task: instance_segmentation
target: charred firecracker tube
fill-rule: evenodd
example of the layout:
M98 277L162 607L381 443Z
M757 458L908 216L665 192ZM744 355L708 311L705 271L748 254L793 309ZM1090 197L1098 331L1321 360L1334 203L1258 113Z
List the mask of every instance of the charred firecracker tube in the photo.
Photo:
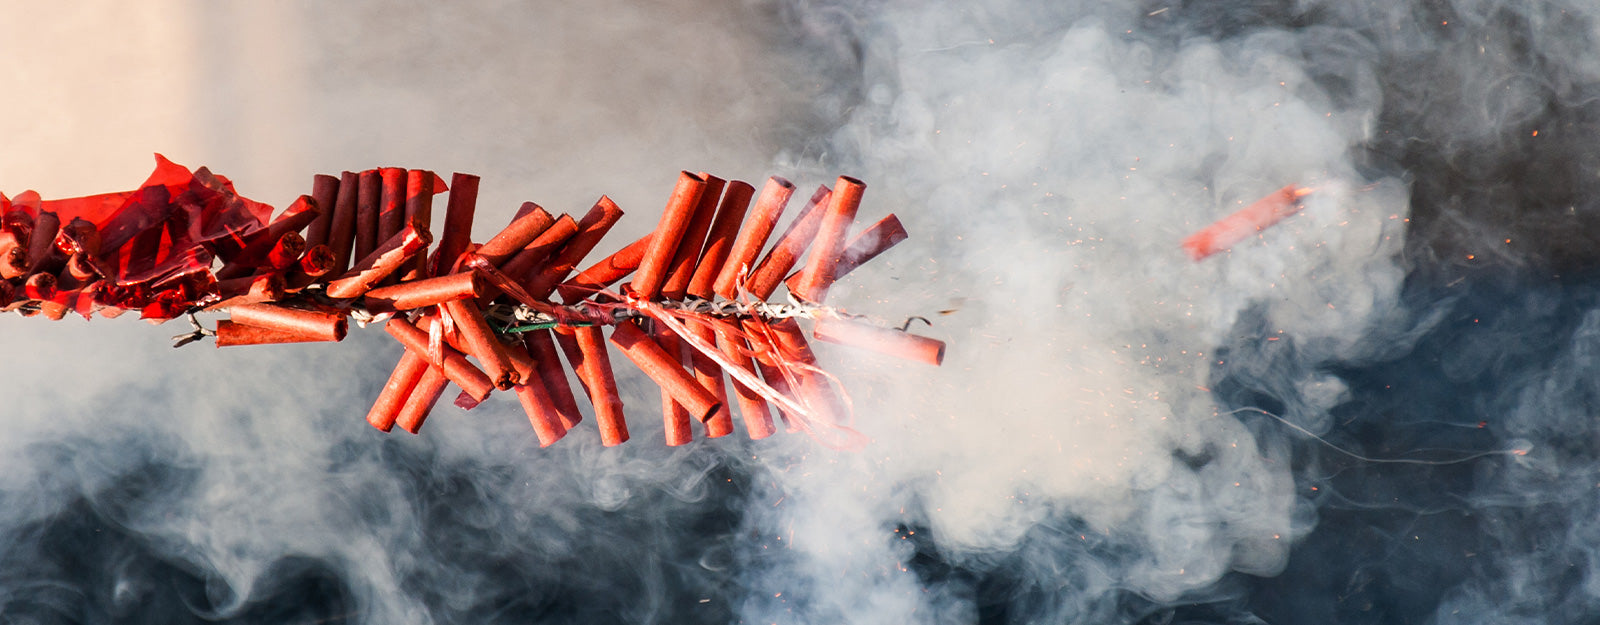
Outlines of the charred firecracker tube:
M813 323L815 338L935 366L944 358L943 342L879 325L824 304L830 285L908 236L894 214L850 234L867 185L847 175L819 188L778 237L768 245L796 187L775 176L760 186L705 173L681 172L653 231L593 264L583 262L624 213L604 195L583 216L553 215L528 201L507 224L481 245L471 240L479 178L458 172L449 182L429 171L389 167L313 177L311 191L280 211L237 194L231 181L204 168L192 171L157 155L155 172L136 190L47 201L32 191L0 197L0 308L27 316L119 316L131 310L154 324L186 316L194 330L174 338L179 346L211 336L222 346L342 341L352 321L362 326L381 322L404 350L366 418L378 430L418 432L450 382L462 389L454 405L470 410L498 391L516 395L542 447L554 444L585 420L566 371L576 374L604 446L619 445L630 438L610 353L613 348L660 386L667 444L691 443L696 422L707 439L733 433L735 406L750 439L774 435L773 408L790 431L804 431L829 447L856 448L867 440L854 430L845 390L817 364L799 320ZM1199 258L1236 241L1246 225L1219 223L1184 243ZM1281 217L1300 195L1288 186L1282 200L1233 220L1258 229ZM221 310L231 315L207 330L194 313ZM434 195L448 193L443 219L432 218ZM780 284L789 287L788 302L767 302Z

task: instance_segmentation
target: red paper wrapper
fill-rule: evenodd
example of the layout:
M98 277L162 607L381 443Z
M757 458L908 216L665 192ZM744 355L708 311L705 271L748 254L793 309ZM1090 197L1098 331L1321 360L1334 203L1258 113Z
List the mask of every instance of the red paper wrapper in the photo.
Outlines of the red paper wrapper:
M334 273L342 273L350 267L353 255L353 246L356 234L358 203L360 187L360 173L347 171L342 173L337 197L334 205L333 216L327 243L335 256Z
M536 267L541 269L547 266L546 261L572 239L578 232L578 224L569 215L561 214L546 230L499 266L507 274L521 281L534 297L542 299L548 297L549 293L537 294L531 288L531 280L534 276Z
M305 237L309 246L313 247L327 244L329 240L329 235L340 184L340 178L323 174L317 174L313 180L313 190L311 196L313 200L313 204L319 208L318 213L309 224Z
M18 241L12 232L2 232L0 236L0 279L8 280L22 276L27 270L27 251Z
M734 396L740 408L741 416L750 438L758 440L768 437L776 431L766 402L760 395L737 380L733 379ZM745 370L755 372L753 360L750 356L748 347L745 340L731 322L721 322L715 329L719 349L736 363L741 363Z
M731 410L729 406L722 368L714 360L696 350L689 350L694 376L700 386L708 390L720 405L705 422L707 438L716 438L730 434L733 430ZM712 326L702 323L688 325L691 332L708 344L717 345L716 333Z
M268 253L262 271L283 271L300 259L305 251L306 245L304 238L296 232L288 232L281 236L275 246Z
M411 170L407 172L406 201L406 223L424 231L429 231L432 225L432 202L434 194L445 190L442 180L431 171ZM404 269L398 273L400 281L429 277L427 270L427 257L424 253L414 256L412 261L404 264Z
M495 384L482 370L468 362L460 352L446 345L439 345L437 351L442 361L442 369L444 375L477 401L482 401L494 390ZM407 350L427 359L430 352L429 335L404 319L394 318L385 323L385 329L403 344Z
M709 300L715 297L715 283L731 251L755 189L747 183L735 180L727 184L714 221L710 228L702 254L687 289L687 294L693 297Z
M396 424L411 434L417 434L444 391L449 380L446 374L436 368L430 367L424 371L404 403L396 419Z
M650 247L652 235L647 235L636 240L615 253L589 267L559 288L563 302L570 304L583 300L606 288L635 271Z
M385 242L344 275L329 283L325 291L329 298L344 299L358 297L369 290L384 278L400 269L424 250L431 241L431 235L412 224Z
M236 253L231 261L217 272L218 279L226 279L247 276L259 269L280 245L283 238L289 236L314 219L322 212L317 209L314 198L308 196L301 196L276 220L264 230L259 231L248 240L243 248ZM302 239L302 242L309 246L309 242Z
M833 281L837 281L855 269L908 238L908 234L894 214L890 214L857 234L840 254L838 261L834 269ZM798 288L800 272L796 272L786 279L786 285L793 291Z
M751 274L744 287L755 299L764 300L770 297L778 285L794 266L815 237L824 211L816 209L830 201L831 193L826 187L820 187L784 233L779 238L767 255Z
M363 302L371 311L382 312L414 309L439 304L450 300L477 297L486 291L487 286L481 275L473 271L463 271L456 273L377 288L367 292L363 297Z
M618 324L612 332L611 342L615 345L648 376L664 389L668 390L676 401L690 411L690 415L703 422L711 417L720 405L716 398L696 381L683 367L681 362L671 356L642 330L632 323L624 322Z
M282 274L262 274L255 276L249 276L221 281L215 284L216 291L222 299L206 308L206 310L214 310L282 299L286 293L286 282Z
M720 197L726 182L721 178L702 172L698 174L706 183L693 214L670 264L670 271L661 290L662 297L671 300L681 300L685 296L698 264L704 244L715 216Z
M55 259L57 263L65 259L56 252L54 245L61 223L59 218L54 212L42 211L35 218L35 225L30 240L26 257L31 273L47 272L52 273L60 267L51 267L51 258Z
M334 259L331 249L324 245L316 245L307 248L305 252L297 262L289 267L284 273L288 290L292 292L297 292L328 274L332 270Z
M348 320L340 313L291 308L274 304L258 303L236 306L229 309L231 320L238 323L308 336L314 336L323 341L342 341L348 330Z
M431 266L430 275L442 275L452 272L459 256L465 252L470 242L480 178L470 174L454 173L450 184L451 190L447 200L445 221L434 256L430 260Z
M1192 260L1198 261L1227 248L1301 210L1300 199L1312 190L1290 184L1244 208L1231 214L1184 239L1182 247Z
M406 221L405 203L407 174L404 168L385 167L378 170L381 188L379 211L379 240L386 240L404 228Z
M736 238L714 282L715 293L729 300L737 298L737 288L754 268L756 260L785 208L795 188L793 184L781 177L770 177L754 206L750 211L750 216Z
M828 290L835 278L838 258L843 250L849 226L854 220L866 186L860 180L846 176L839 176L818 229L813 250L798 281L799 290L792 292L802 300L817 303L825 301Z
M648 300L657 298L670 270L670 264L681 240L691 221L701 196L706 187L706 181L697 175L684 171L680 176L657 227L653 232L649 247L644 253L631 286L638 297Z
M661 397L665 443L669 446L679 446L692 442L691 417L689 410L676 400L671 390L666 386L661 386ZM653 338L667 357L675 364L682 365L682 343L672 331L658 324L655 329ZM616 341L615 331L611 340Z
M216 338L216 347L223 347L249 345L318 342L326 342L330 340L320 335L278 330L239 323L228 320L217 321Z
M485 320L482 312L472 299L456 299L443 302L440 306L449 313L463 342L467 352L477 358L488 376L500 390L509 390L520 381L520 375L513 366L505 349Z
M595 410L597 423L603 446L615 446L627 441L629 434L623 414L623 408L601 328L597 326L581 326L572 328L573 336L578 357L573 364L585 386Z
M364 258L374 250L380 240L379 219L379 203L381 191L381 180L377 170L365 170L359 174L355 237L352 259Z
M550 395L565 428L570 429L577 426L582 420L582 414L578 407L565 371L562 367L558 353L550 330L536 330L522 334L528 355L534 359L536 371Z
M373 427L386 432L391 430L405 402L429 367L426 361L415 353L407 351L402 356L369 412L367 420Z
M535 298L546 299L596 245L622 215L623 211L614 204L608 197L602 196L578 224L578 231L541 271L527 282L527 291Z
M934 339L845 319L823 317L816 320L812 336L818 340L876 352L887 355L937 366L942 363L945 347L944 342Z
M528 201L509 224L475 252L496 266L501 265L533 241L554 223L554 218L540 206Z

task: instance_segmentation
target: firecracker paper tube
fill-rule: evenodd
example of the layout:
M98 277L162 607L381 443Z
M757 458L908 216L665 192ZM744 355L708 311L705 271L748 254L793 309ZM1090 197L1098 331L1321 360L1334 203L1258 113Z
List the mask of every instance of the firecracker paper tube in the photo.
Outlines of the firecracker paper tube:
M715 219L708 233L703 250L687 289L688 296L709 300L715 299L715 283L731 250L739 231L754 191L752 186L742 181L734 180L726 185Z
M342 274L351 264L355 236L357 205L359 193L359 173L346 171L342 173L337 197L334 204L332 221L327 243L335 255L334 272Z
M681 240L691 221L701 196L706 187L706 181L697 175L682 171L657 226L653 231L649 246L642 257L630 287L640 299L651 300L658 296L671 268L670 264Z
M279 300L283 298L287 291L287 283L282 274L270 273L225 280L216 282L216 290L222 299L205 307L204 310L210 311L248 304Z
M689 285L697 268L704 244L716 215L716 210L726 184L725 180L705 172L698 172L698 176L705 180L706 184L688 225L669 265L670 269L661 289L661 297L670 300L682 300L687 293Z
M100 238L97 227L92 223L80 217L75 217L62 227L55 243L58 250L67 256L80 252L95 254L99 253Z
M521 350L507 350L512 356L522 381L513 389L539 440L541 447L547 447L565 436L567 430L550 393L537 373L534 360Z
M758 355L754 361L758 372L765 383L790 400L804 404L804 401L791 387L788 381L780 369ZM792 418L789 410L781 405L776 407L786 432L794 433L801 430L797 419Z
M58 279L64 277L70 277L79 285L86 283L101 274L93 265L88 252L81 252L72 254L67 263L63 274L58 275Z
M337 199L340 181L338 177L322 174L318 174L313 177L313 189L311 195L315 205L320 209L318 213L309 224L305 236L309 246L313 246L326 244L329 238L333 215L333 209Z
M432 205L433 195L440 190L441 184L436 185L437 177L433 172L424 170L408 170L406 192L406 222L424 230L430 229L432 225ZM427 270L427 254L418 254L413 260L403 264L402 270L397 273L400 281L429 277Z
M701 386L711 392L719 406L705 422L707 438L716 438L733 433L732 417L725 385L723 381L723 370L714 360L696 350L690 349L689 356L695 378ZM717 345L716 333L712 326L705 323L694 323L688 325L690 331L702 340L711 345Z
M45 261L54 251L54 240L59 232L60 220L56 213L48 211L41 211L35 217L34 229L31 235L27 252L27 258L31 272L37 272L44 268Z
M1299 199L1310 193L1310 189L1291 184L1217 221L1184 239L1181 246L1193 261L1198 261L1225 249L1302 210Z
M739 406L742 420L751 439L763 439L774 433L775 429L766 401L757 393L741 382L734 376L731 380L734 390L734 397ZM735 363L743 365L744 371L755 373L753 362L742 334L729 321L719 321L715 329L718 348Z
M799 385L799 393L806 397L810 408L818 413L828 415L834 425L847 413L841 397L835 392L826 376L816 369L817 361L801 328L794 318L777 319L768 324L779 348L785 356L801 363L804 367L790 367Z
M899 358L937 366L941 364L946 347L944 342L931 338L851 320L831 317L819 317L815 323L812 335L817 340L875 352Z
M330 298L343 299L358 297L369 290L385 277L406 266L408 262L426 248L431 241L431 235L425 230L421 230L414 224L408 226L385 242L341 277L328 283L325 292Z
M37 300L47 300L55 293L57 280L53 274L45 273L35 273L28 276L24 282L24 293L27 298Z
M840 254L834 269L833 281L837 281L858 267L910 237L895 215L890 214L857 234ZM785 282L792 292L798 287L799 276L803 272L795 272Z
M0 279L8 280L19 277L25 274L27 270L27 253L11 232L0 233Z
M587 373L584 368L584 358L576 336L576 326L568 326L558 325L550 328L556 341L564 353L578 380L586 398L591 397L593 393L590 388Z
M268 303L258 303L236 306L229 309L230 319L235 322L259 327L311 336L317 336L326 341L341 341L347 335L348 321L343 313L292 308Z
M815 303L824 303L829 288L835 279L835 269L838 259L844 248L849 228L856 216L866 186L860 180L847 176L840 176L837 180L826 209L822 216L810 255L798 281L798 291L791 291L802 300Z
M527 291L536 298L547 299L577 266L593 249L624 213L609 197L602 196L578 224L578 231L551 259L538 273L527 281Z
M367 420L373 427L386 432L391 430L404 403L429 367L428 363L421 357L407 350L401 356L385 385L374 402L367 416Z
M575 427L582 421L582 414L575 400L566 372L563 368L550 329L521 333L526 352L535 360L535 368L550 395L564 426L568 429Z
M444 221L435 250L428 260L429 274L435 276L451 273L457 260L470 246L480 179L477 175L453 173L450 185L451 190L447 198Z
M216 347L252 345L321 342L329 342L324 337L261 327L236 322L229 320L218 320L216 331Z
M573 336L581 362L579 373L586 380L585 384L595 411L596 420L603 446L619 445L630 439L623 411L623 405L618 392L603 333L599 326L581 326L573 328Z
M688 409L675 399L672 391L664 384L660 388L665 443L669 446L679 446L692 442L691 416ZM660 324L655 324L653 339L667 357L680 366L682 362L682 344L676 335L669 329ZM614 331L612 339L615 343L616 336Z
M586 299L634 272L638 267L651 245L652 235L647 234L581 272L572 279L561 285L559 289L563 302L573 304Z
M302 235L296 232L288 232L279 237L276 245L269 251L265 260L265 266L259 270L263 271L281 271L286 269L301 258L306 248L306 243Z
M765 300L771 296L783 279L799 260L816 235L824 211L817 208L828 203L832 193L824 186L818 190L777 240L762 262L755 269L742 287L758 300Z
M547 447L563 438L568 433L560 418L555 414L553 404L540 379L534 378L527 383L516 386L513 390L528 417L542 448Z
M417 434L441 396L450 380L437 368L429 367L422 375L403 404L395 423L410 434Z
M379 231L381 239L387 239L404 228L406 221L405 216L406 170L402 168L385 167L378 170L381 188L379 211Z
M297 292L309 285L315 283L331 271L334 260L332 250L325 245L315 245L308 248L296 264L290 267L284 273L288 289L293 292Z
M364 294L363 301L369 310L379 312L410 310L438 304L454 299L475 298L487 290L487 285L481 275L473 271L461 271L456 273L376 288Z
M449 313L456 326L458 335L464 342L465 351L477 358L484 371L499 390L509 390L520 381L520 375L512 364L504 347L498 340L474 301L469 299L457 299L444 302L439 306Z
M11 232L25 238L28 233L32 232L34 221L33 216L23 209L11 207L8 202L0 201L0 230ZM4 194L0 192L0 198L5 198Z
M509 275L519 279L535 297L548 297L548 293L540 295L533 292L530 280L534 277L536 268L541 269L546 265L546 261L578 233L578 223L570 216L562 213L545 231L500 265L501 269Z
M361 171L358 177L358 189L354 245L351 258L358 259L366 257L379 243L379 203L381 191L381 180L376 169Z
M441 345L439 351L443 361L441 368L443 375L477 401L481 401L489 396L495 388L495 384L481 369L467 361L462 353L446 345ZM401 342L407 350L427 360L430 348L428 334L404 319L394 318L385 323L385 330Z
M670 355L655 341L635 324L625 322L615 325L610 341L649 377L662 387L669 390L675 400L689 410L691 416L702 422L709 418L719 406L716 398L687 372L679 361Z
M738 296L738 287L755 263L787 205L795 189L794 185L784 178L774 176L769 179L757 199L722 265L713 285L716 294L731 300Z
M497 266L498 270L523 292L536 301L542 301L544 298L528 294L525 277L532 273L532 268L541 264L576 233L576 224L568 215L564 214L554 220L544 231L515 254L497 263L491 262L486 258L482 261ZM480 307L486 307L504 291L495 283L489 283L477 298ZM541 207L537 212L544 213Z
M511 222L475 252L497 266L506 262L554 224L555 219L541 207L531 202L527 202Z

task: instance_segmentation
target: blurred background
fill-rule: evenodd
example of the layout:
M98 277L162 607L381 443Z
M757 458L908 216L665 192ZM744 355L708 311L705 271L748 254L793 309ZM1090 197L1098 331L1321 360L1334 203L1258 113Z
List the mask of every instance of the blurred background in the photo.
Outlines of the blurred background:
M628 213L595 258L651 229L680 169L755 182L782 175L806 192L845 173L868 182L860 225L894 211L913 237L840 283L829 302L891 322L924 315L949 348L942 368L905 364L821 343L818 355L851 395L866 450L837 452L795 433L664 446L654 383L620 366L632 442L604 449L588 421L555 446L541 450L517 404L500 397L469 413L441 405L419 436L377 433L362 418L400 352L377 328L355 329L343 344L170 349L182 327L105 319L0 319L0 623L1391 623L1590 622L1600 617L1600 432L1594 417L1600 359L1599 61L1594 2L1247 0L942 4L802 0L392 3L88 2L64 7L0 0L0 191L60 198L136 188L153 166L152 153L229 176L243 195L282 207L309 190L313 174L393 166L482 175L476 239L489 237L524 200L575 213L607 193ZM1182 237L1289 183L1313 188L1301 213L1199 263L1181 252Z

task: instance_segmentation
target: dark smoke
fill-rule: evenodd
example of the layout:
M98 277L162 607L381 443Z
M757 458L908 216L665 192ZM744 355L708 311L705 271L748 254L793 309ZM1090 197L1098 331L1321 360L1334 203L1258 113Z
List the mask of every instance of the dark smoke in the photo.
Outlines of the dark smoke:
M630 212L618 242L647 229L679 168L751 180L778 173L808 189L844 172L869 182L863 223L895 211L913 237L834 289L837 304L891 321L926 315L951 349L940 370L891 363L824 345L818 351L851 392L868 449L835 453L797 435L661 446L654 385L637 375L622 380L634 441L606 450L590 428L540 450L515 406L498 400L470 413L439 409L420 437L377 434L360 419L398 350L371 327L339 345L169 350L169 330L128 320L0 320L0 623L1421 623L1592 622L1600 618L1600 253L1600 60L1593 3L1290 1L904 3L775 2L345 4L171 3L8 8L0 73L11 94L0 108L0 190L60 197L132 187L154 151L231 176L244 194L277 204L306 191L311 174L392 164L481 174L480 236L526 199L571 212L607 192ZM1197 264L1177 248L1187 233L1290 182L1315 187L1303 213Z

